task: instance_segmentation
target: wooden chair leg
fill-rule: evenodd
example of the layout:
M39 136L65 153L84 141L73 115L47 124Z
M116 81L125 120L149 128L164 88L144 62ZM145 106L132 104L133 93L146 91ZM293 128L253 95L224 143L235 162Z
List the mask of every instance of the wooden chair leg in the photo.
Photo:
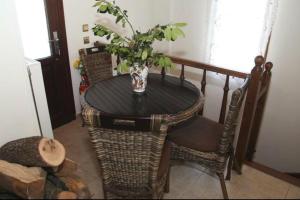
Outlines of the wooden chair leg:
M164 187L164 191L165 193L169 193L170 189L170 167L167 175L166 183Z
M227 173L225 181L226 180L230 180L231 178L231 172L233 164L234 158L235 154L234 156L234 150L232 146L230 149L229 162L228 160Z
M225 183L224 174L222 173L217 173L217 174L219 178L222 190L223 196L224 199L228 199L228 195Z
M204 107L200 109L202 110L199 110L198 115L203 116L204 108Z
M241 168L238 163L238 161L237 163L234 155L233 162L233 168L240 176L242 174L241 169Z
M80 114L81 120L82 122L81 127L84 127L85 125L84 118L83 120L83 116L84 115Z

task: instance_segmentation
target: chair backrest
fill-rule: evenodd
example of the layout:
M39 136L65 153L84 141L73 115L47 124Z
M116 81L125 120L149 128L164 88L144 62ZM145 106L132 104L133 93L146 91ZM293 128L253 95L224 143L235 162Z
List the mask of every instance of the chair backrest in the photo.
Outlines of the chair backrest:
M238 119L245 95L247 91L250 80L250 76L248 76L245 81L241 87L233 91L231 101L229 107L229 109L225 120L224 127L224 131L220 141L219 152L221 154L227 153L229 145L232 144L236 130L237 125L238 123Z
M92 143L96 151L97 156L99 160L103 178L104 190L108 190L111 193L121 193L125 191L135 192L134 195L124 194L124 196L135 196L139 194L151 193L158 176L158 171L162 154L162 150L164 145L167 132L167 126L162 123L162 117L158 116L152 119L148 131L140 130L132 130L132 128L125 130L126 123L130 124L130 122L118 120L122 123L122 129L116 129L101 127L101 113L90 107L86 106L83 111L83 115L85 122L88 126Z
M99 46L101 47L96 47L84 49L80 49L79 52L80 58L82 61L84 67L85 67L88 77L90 83L93 84L99 81L111 78L113 76L112 73L112 59L110 54L106 52L104 52L103 46Z

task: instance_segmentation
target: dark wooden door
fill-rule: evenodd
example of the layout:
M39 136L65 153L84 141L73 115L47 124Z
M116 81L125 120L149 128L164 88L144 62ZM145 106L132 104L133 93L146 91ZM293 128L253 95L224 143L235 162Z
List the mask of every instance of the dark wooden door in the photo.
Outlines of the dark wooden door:
M75 119L75 109L72 86L71 80L69 59L67 45L65 25L63 7L63 0L45 0L45 6L47 18L49 36L50 40L49 43L51 51L51 56L37 60L41 61L47 99L50 115L52 125L53 129Z

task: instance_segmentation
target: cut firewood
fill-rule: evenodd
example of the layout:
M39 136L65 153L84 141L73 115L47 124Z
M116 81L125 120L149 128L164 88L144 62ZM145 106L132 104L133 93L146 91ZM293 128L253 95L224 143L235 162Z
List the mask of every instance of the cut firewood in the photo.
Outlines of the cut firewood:
M0 191L0 200L3 199L21 199L21 198L14 194L13 193L5 192L1 193Z
M54 175L50 174L48 174L47 177L47 181L52 183L52 184L56 186L54 187L61 189L63 191L69 191L69 189L63 181L58 177Z
M45 187L44 199L77 199L77 195L73 192L67 191L65 191L56 185L50 180L47 179Z
M77 199L77 195L75 193L67 191L63 191L57 194L57 199Z
M67 158L66 158L62 164L57 167L49 168L44 169L49 173L54 174L59 177L70 176L71 176L77 171L78 165L73 161Z
M51 139L50 139L37 136L33 137L27 138L12 141L6 144L0 148L0 159L5 160L12 163L17 163L25 166L46 167L56 167L60 165L64 161L65 157L65 149L63 145L59 142L57 140Z
M60 176L60 180L64 182L66 186L71 191L77 194L77 198L80 199L90 199L91 197L90 191L89 190L86 184L78 177L74 175L75 176L61 177Z
M8 191L6 190L5 189L0 187L0 193L4 193Z
M5 162L7 161L0 160L0 187L19 196L19 197L28 199L29 198L33 198L38 199L43 197L46 178L46 172L42 168L36 167L25 167L21 165Z
M67 158L66 158L63 163L59 166L57 172L54 174L57 176L68 176L72 175L76 172L78 167L77 163L76 163L73 161Z

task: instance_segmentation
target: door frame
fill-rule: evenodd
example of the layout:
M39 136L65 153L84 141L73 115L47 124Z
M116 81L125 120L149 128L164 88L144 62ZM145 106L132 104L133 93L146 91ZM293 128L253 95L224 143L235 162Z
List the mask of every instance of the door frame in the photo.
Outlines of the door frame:
M72 80L70 66L68 46L67 39L65 23L65 19L64 10L63 0L44 0L45 4L45 8L48 26L49 34L49 39L53 41L53 37L52 33L51 28L53 25L49 19L51 14L51 19L56 21L56 25L58 30L59 30L59 43L60 49L63 59L61 59L61 65L62 65L65 72L66 85L64 86L66 87L68 91L65 95L68 97L66 98L71 100L68 105L67 111L71 113L63 119L63 123L66 123L76 119L76 114L74 98ZM56 59L52 56L48 57L50 58L42 58L37 60L43 65L48 65L51 63L52 59ZM56 13L49 13L49 8L50 3L56 6L56 10L55 8ZM63 124L61 123L57 124L52 122L52 124L53 130ZM52 43L50 44L51 48L51 55L54 55L53 50L54 52L54 44Z

